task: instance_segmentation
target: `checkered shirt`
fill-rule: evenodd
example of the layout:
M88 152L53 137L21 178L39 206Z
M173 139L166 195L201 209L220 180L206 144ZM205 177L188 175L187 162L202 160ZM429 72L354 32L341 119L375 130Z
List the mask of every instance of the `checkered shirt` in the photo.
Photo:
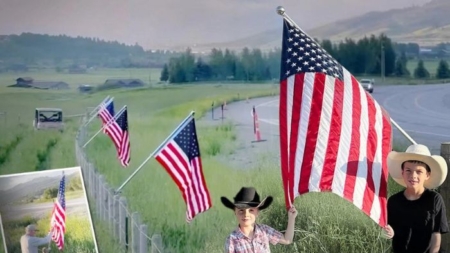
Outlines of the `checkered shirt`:
M283 236L283 234L267 225L261 224L256 224L255 227L253 239L246 237L241 231L239 227L230 234L226 240L225 247L225 253L270 253L269 243L276 245Z

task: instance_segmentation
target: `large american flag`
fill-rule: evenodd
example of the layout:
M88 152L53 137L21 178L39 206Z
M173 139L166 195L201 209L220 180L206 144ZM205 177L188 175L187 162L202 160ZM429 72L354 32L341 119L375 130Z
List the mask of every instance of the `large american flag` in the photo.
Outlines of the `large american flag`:
M66 230L65 223L65 212L66 208L65 197L65 176L63 175L59 185L58 193L56 201L55 200L53 209L52 213L51 222L52 239L61 251L64 247L64 235Z
M183 127L182 125L173 138L169 140L165 146L155 155L155 159L164 167L176 184L181 192L184 200L187 206L186 217L188 223L198 214L207 210L212 206L209 191L205 182L203 173L199 147L196 131L195 121L192 115Z
M121 136L120 137L120 143L116 144L117 147L118 157L123 167L127 167L129 165L130 159L130 145L129 134L128 123L127 108L125 107L124 111L117 117L116 122L115 122L120 129Z
M381 226L386 225L387 178L388 176L386 158L391 148L391 130L390 118L386 111L362 88L357 79L342 66L315 41L289 21L284 19L280 81L280 96L279 113L281 168L287 208L291 206L295 197L308 192L323 192L330 191L350 201Z

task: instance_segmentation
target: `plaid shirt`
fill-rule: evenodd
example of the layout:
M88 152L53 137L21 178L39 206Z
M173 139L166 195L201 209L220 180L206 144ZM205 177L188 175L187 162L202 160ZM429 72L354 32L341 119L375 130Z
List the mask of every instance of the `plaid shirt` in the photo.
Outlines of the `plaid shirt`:
M230 234L226 240L225 247L225 253L270 253L269 243L276 245L283 236L283 234L267 225L259 224L255 224L253 239L246 237L241 231L239 227Z

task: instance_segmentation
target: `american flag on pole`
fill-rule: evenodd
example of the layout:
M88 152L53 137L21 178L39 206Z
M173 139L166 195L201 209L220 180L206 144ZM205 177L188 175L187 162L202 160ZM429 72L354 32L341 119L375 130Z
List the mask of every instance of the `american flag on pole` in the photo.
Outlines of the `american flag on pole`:
M98 114L102 122L103 132L107 134L111 139L115 145L117 150L118 146L117 143L120 143L120 139L121 133L120 128L115 124L107 124L110 122L114 119L115 114L114 109L114 104L112 98L106 101L100 108Z
M123 167L127 167L129 165L130 159L130 143L129 136L128 123L127 108L125 107L124 111L117 117L116 122L115 122L120 129L121 134L120 139L120 143L116 144L117 149L118 153L118 157Z
M391 147L391 130L390 118L386 111L362 88L357 79L342 66L315 41L304 32L289 21L284 19L280 81L280 93L279 116L281 167L286 205L291 206L295 197L308 192L325 192L330 191L351 202L381 226L385 227L387 220L387 181L388 175L386 159Z
M181 192L184 200L187 206L186 217L188 223L198 214L207 210L212 206L209 191L205 182L203 173L199 147L196 131L195 121L193 116L179 130L155 156L155 159L164 167L176 184Z
M64 247L64 236L66 228L65 225L65 212L66 208L65 199L65 176L63 175L59 185L58 193L56 201L55 200L53 209L52 213L51 222L52 239L61 251Z

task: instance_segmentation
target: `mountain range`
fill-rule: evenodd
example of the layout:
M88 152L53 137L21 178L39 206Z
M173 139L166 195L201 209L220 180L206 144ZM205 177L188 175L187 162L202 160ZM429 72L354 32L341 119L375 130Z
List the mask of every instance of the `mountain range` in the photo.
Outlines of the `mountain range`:
M434 0L426 4L400 9L396 9L385 11L370 12L360 16L343 20L325 25L306 31L309 35L320 40L327 39L336 43L344 40L350 38L357 40L366 36L377 35L384 33L394 41L402 43L416 43L422 46L428 46L450 41L450 0ZM199 44L191 48L195 51L208 51L212 48L226 48L234 50L239 50L245 47L267 49L272 49L281 46L282 27L276 29L272 29L247 37L237 40L220 43ZM179 50L182 48L177 48L174 50Z

